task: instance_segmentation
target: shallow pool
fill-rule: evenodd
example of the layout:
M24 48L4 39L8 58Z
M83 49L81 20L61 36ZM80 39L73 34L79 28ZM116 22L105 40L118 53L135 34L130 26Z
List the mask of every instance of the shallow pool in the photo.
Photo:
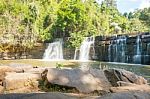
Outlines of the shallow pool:
M121 63L111 62L107 62L91 61L83 61L85 62L74 60L62 60L58 61L60 60L54 61L47 60L37 59L21 59L19 60L0 60L0 64L5 65L3 64L8 65L12 63L19 63L30 64L30 65L39 67L44 66L45 68L45 66L56 68L56 67L58 63L63 65L65 67L75 68L82 67L86 67L86 66L100 69L104 69L115 68L124 69L135 73L136 74L140 75L144 77L150 81L150 65L146 65L134 64Z

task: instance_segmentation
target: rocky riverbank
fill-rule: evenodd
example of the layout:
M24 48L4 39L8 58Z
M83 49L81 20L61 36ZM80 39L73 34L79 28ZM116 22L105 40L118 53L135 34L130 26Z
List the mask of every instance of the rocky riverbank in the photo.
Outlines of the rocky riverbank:
M38 96L41 97L44 95L46 96L42 99L47 99L46 97L50 97L52 99L57 99L59 98L57 97L62 97L58 99L71 99L81 98L81 93L84 99L110 99L110 97L112 97L111 99L135 99L131 97L139 97L139 99L150 99L150 87L148 84L146 79L131 72L125 70L119 69L110 69L102 70L90 68L85 70L77 68L71 69L64 69L45 67L34 67L30 65L24 64L11 64L9 65L1 65L0 68L0 94L1 92L0 98L3 97L10 97L12 96L17 97L13 99L18 99L17 96L20 97L20 95L24 97L30 96L28 97L31 97L27 99L34 99ZM71 95L67 93L71 93L76 94L75 96L71 94ZM11 94L13 93L18 93L16 94ZM18 94L20 93L25 93L23 94ZM32 93L37 93L35 94L30 94ZM128 97L130 98L126 98L126 96Z

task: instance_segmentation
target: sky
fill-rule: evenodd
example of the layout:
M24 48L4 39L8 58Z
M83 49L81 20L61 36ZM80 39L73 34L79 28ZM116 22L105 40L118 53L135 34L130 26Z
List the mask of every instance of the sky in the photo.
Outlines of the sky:
M128 12L132 12L136 9L141 9L145 8L150 7L150 0L117 0L117 6L118 8L121 13ZM104 0L95 0L98 1L100 3Z

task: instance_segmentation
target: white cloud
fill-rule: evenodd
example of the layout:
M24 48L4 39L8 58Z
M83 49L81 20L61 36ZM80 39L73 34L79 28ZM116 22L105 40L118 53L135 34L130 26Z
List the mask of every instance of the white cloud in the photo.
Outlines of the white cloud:
M150 7L150 0L142 0L142 1L139 7L141 9Z

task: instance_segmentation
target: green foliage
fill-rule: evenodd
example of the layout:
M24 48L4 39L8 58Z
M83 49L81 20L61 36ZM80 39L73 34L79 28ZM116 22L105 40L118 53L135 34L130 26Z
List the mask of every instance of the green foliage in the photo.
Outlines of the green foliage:
M126 13L123 15L129 19L129 24L130 22L129 26L130 25L129 31L132 32L143 32L150 31L150 7L148 8L135 10L134 12Z
M56 63L56 68L61 69L63 66L64 68L64 65L60 63Z
M35 42L40 41L50 40L52 39L66 37L70 37L69 43L71 47L75 47L78 48L83 40L85 36L107 35L111 35L115 33L134 32L139 32L150 31L150 8L146 8L141 10L137 10L133 13L126 13L123 15L118 11L117 6L116 0L103 0L102 4L98 4L95 0L85 0L83 3L83 0L0 0L0 32L1 30L0 36L3 38L0 38L1 41L6 41L2 42L10 46L14 45L18 45L27 48L32 48ZM112 26L112 23L116 23L118 26ZM0 48L3 51L3 46L1 43ZM119 27L120 28L119 32L115 27Z
M36 40L36 36L37 36L33 29L33 24L35 20L36 15L35 14L30 4L29 3L25 4L20 0L14 0L8 1L2 0L1 3L1 15L0 17L1 21L0 25L1 27L1 31L0 35L1 35L0 41L2 41L1 44L7 45L8 48L6 49L13 49L17 48L14 46L20 46L18 47L23 48L22 51L25 48L32 48L33 45ZM4 51L6 50L5 47L7 46L1 46L0 49Z

